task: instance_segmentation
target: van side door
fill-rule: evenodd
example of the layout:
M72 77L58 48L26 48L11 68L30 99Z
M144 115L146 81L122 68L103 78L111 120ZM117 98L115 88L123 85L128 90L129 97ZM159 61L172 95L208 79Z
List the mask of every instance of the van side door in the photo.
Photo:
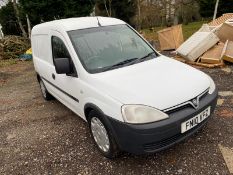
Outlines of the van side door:
M48 80L45 80L49 86L52 93L56 98L76 113L79 114L81 113L81 108L79 103L80 97L80 89L79 85L80 80L79 80L77 71L72 56L69 51L68 43L62 35L62 34L56 31L51 31L51 50L52 54L51 54L53 62L53 64L50 69L50 74ZM54 64L54 60L61 58L68 58L70 61L72 72L71 74L57 74L55 68Z

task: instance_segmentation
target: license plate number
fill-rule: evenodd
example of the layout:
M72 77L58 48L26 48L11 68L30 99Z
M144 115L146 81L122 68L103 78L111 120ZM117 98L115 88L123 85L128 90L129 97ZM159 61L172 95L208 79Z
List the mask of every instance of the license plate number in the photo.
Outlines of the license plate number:
M190 119L186 121L181 124L181 133L183 133L191 129L196 126L210 116L210 106L203 111L197 115Z

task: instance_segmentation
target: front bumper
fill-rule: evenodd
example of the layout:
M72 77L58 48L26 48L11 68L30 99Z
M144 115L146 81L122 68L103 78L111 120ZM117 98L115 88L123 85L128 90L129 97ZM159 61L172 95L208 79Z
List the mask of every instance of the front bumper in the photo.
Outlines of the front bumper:
M129 124L122 122L116 120L108 117L112 132L118 145L121 150L132 153L137 154L151 153L165 149L183 140L193 134L202 127L204 126L207 121L210 117L209 117L199 124L185 133L181 133L181 123L193 117L201 112L208 107L211 106L211 115L216 107L217 101L217 97L218 95L217 90L212 94L207 94L200 102L198 110L191 107L186 107L180 110L171 113L169 119L167 119L162 121L145 124Z

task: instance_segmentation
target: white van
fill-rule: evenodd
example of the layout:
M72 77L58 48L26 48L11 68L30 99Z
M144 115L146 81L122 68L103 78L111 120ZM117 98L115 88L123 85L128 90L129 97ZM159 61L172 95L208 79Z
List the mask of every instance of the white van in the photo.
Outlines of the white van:
M69 108L86 121L88 122L91 134L97 147L103 155L109 158L115 157L120 151L124 151L136 154L142 154L155 152L167 148L176 143L193 134L204 125L216 106L217 96L217 91L214 82L209 76L198 70L175 60L164 56L160 54L130 26L119 19L103 17L83 17L57 20L37 25L33 28L31 37L32 45L34 66L44 99L48 100L54 97Z

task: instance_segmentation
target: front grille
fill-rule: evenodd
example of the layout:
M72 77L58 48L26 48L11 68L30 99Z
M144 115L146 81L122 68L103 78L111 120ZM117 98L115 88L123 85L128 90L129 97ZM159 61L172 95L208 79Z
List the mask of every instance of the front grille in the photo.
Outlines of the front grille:
M166 112L165 110L166 114L168 114L168 115L178 111L182 110L186 108L193 108L191 104L190 106L189 102L188 104L185 104L181 106L179 106L175 108L171 109L167 111Z
M187 108L192 108L193 110L193 107L190 103L192 99L183 103L172 107L167 109L163 110L165 113L170 114L181 110ZM193 99L199 98L197 99L199 99L199 103L201 103L202 99L207 96L208 92L209 89L206 90L202 93Z
M168 146L166 145L170 145L170 144L175 142L176 141L180 138L181 138L181 135L183 134L178 134L176 135L175 135L167 139L162 140L162 141L152 143L143 145L144 150L147 151L151 151L159 149Z
M203 92L199 98L201 100L208 95L209 89L207 89L204 93Z

